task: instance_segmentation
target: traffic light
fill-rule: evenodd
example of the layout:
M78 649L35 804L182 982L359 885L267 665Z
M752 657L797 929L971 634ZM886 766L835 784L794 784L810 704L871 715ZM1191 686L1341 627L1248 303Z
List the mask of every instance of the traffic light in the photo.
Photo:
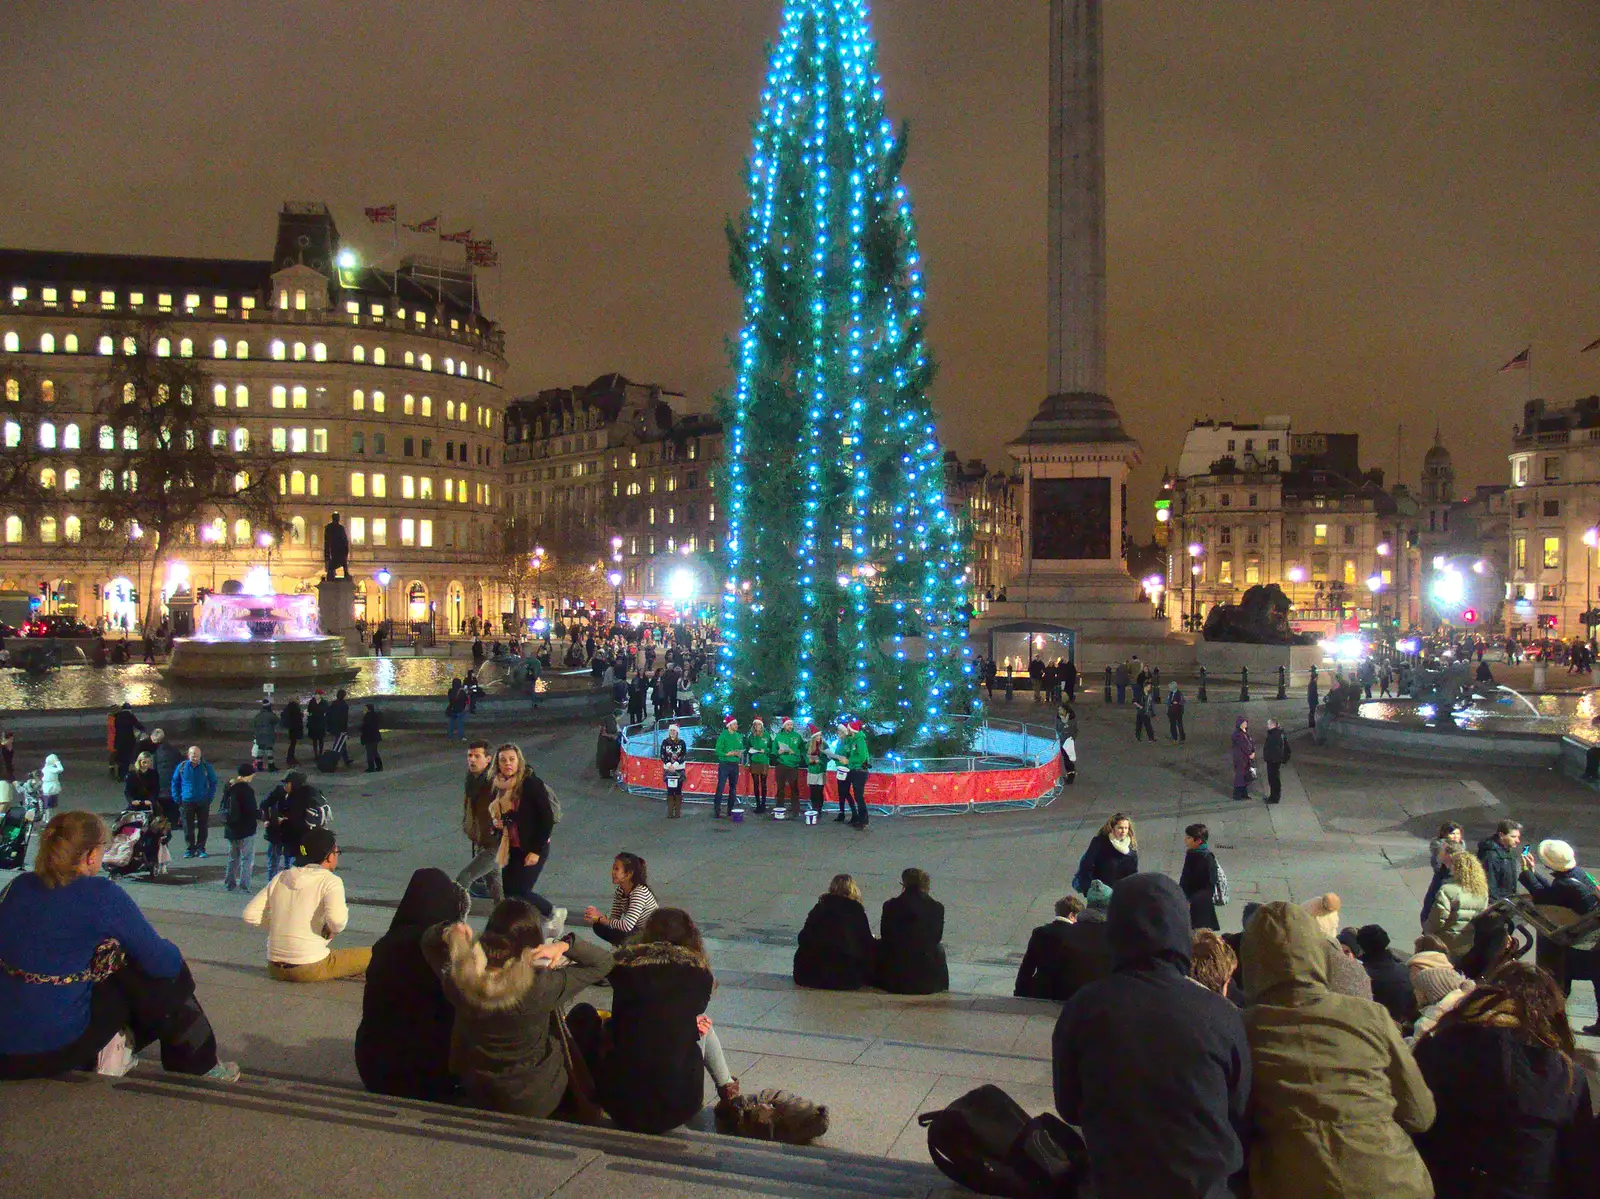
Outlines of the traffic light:
M102 593L102 588L99 582L93 584L93 596L97 601L101 599Z
M1468 608L1462 612L1462 619L1465 624L1475 624L1478 619L1478 613L1476 609Z
M48 596L49 592L49 582L46 580L41 580L39 584L39 590L41 595Z

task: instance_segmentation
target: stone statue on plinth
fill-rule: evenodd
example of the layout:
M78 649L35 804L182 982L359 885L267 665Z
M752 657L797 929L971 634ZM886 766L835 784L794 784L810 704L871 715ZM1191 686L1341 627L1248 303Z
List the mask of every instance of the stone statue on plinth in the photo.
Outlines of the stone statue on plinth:
M334 512L323 532L323 543L325 579L332 580L336 572L342 570L344 579L349 579L349 539L338 512Z

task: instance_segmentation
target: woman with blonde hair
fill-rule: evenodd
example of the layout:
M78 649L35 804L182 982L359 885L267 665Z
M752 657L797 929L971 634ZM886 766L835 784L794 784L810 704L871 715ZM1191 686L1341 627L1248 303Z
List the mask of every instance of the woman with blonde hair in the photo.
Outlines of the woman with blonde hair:
M1452 958L1459 958L1471 948L1473 938L1470 922L1490 905L1487 876L1479 859L1473 853L1459 852L1449 858L1450 879L1440 886L1424 926L1424 931L1443 940Z
M125 1074L138 1050L159 1039L164 1070L232 1082L239 1077L237 1064L218 1062L213 1031L196 998L192 976L178 948L158 934L122 888L99 873L109 835L103 820L88 811L59 812L43 830L33 871L16 877L0 899L0 1012L0 1079L33 1078L82 1069Z
M548 788L527 763L519 745L505 742L495 752L491 783L493 795L488 811L495 827L505 830L499 844L497 859L501 867L505 895L522 895L539 910L546 922L545 940L558 940L564 930L566 910L555 908L533 889L548 860L555 821Z
M1074 890L1085 893L1093 882L1099 881L1112 888L1121 879L1139 872L1136 835L1132 818L1125 813L1117 812L1107 819L1090 843L1082 857L1072 885Z
M798 986L832 990L856 990L870 984L874 975L878 950L862 900L862 893L850 874L838 874L810 912L799 935L794 961L794 980Z

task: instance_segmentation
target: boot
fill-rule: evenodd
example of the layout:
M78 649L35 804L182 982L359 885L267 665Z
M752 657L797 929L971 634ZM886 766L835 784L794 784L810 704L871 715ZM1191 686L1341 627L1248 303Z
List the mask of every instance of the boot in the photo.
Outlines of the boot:
M669 819L676 819L681 817L681 808L682 804L681 795L676 795L669 793L667 804L667 815Z

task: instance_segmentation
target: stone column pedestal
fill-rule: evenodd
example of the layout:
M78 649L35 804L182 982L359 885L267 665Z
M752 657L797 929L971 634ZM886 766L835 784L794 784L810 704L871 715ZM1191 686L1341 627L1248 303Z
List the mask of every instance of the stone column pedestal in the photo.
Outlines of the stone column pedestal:
M341 637L345 641L348 652L358 652L361 647L361 639L356 628L353 608L355 593L354 580L347 578L328 578L317 584L320 624L325 635Z

